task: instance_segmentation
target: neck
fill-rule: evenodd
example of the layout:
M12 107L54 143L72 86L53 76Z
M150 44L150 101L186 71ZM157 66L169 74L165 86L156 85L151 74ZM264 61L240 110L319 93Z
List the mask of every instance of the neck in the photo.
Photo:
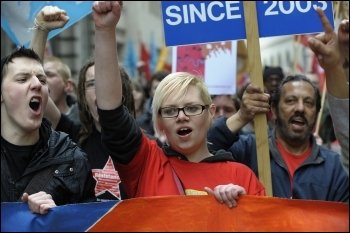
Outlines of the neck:
M198 163L199 162L206 158L213 156L209 151L206 145L207 144L203 144L206 146L197 150L192 153L186 153L184 154L189 161L192 162Z
M20 131L18 130L14 130L12 127L11 129L8 127L1 125L1 136L8 142L14 145L20 146L24 146L33 145L38 142L39 138L39 130L35 130L29 133Z
M307 140L304 142L299 142L286 139L282 138L277 132L276 137L276 141L282 145L287 151L295 155L300 155L302 154L309 148L310 144L309 140Z
M69 108L68 103L67 105L66 99L63 100L59 102L55 103L60 112L64 114L68 112Z

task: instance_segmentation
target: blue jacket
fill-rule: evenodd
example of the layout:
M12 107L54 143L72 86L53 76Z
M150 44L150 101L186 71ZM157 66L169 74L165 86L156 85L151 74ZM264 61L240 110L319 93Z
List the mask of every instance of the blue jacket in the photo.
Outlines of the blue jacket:
M296 169L292 181L287 167L276 146L275 132L274 129L269 137L269 146L271 167L273 196L278 197L298 199L305 199L347 202L349 201L349 178L341 164L339 154L325 148L316 144L314 137L311 138L312 142L312 152L310 157L306 159L302 165ZM240 135L231 133L226 124L226 118L219 118L214 122L213 126L208 133L208 143L211 150L225 149L231 152L235 161L243 163L250 167L258 177L258 170L256 146L254 134Z

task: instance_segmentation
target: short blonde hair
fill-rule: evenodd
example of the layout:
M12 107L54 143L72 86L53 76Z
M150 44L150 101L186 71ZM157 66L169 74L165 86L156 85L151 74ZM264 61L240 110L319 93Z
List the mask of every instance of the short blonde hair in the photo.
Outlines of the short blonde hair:
M44 62L44 64L47 63L51 62L54 63L57 69L57 71L62 78L63 78L64 82L67 82L70 78L71 80L71 70L68 65L64 63L61 59L57 57L52 56L50 57L45 57Z
M175 72L177 73L172 73L166 76L159 84L156 90L153 98L152 107L152 118L154 126L156 132L158 132L158 124L160 116L159 113L159 109L161 108L164 101L167 98L171 95L174 95L177 99L181 100L187 93L189 86L195 86L200 92L201 98L206 106L212 104L212 100L207 88L201 77L185 72Z

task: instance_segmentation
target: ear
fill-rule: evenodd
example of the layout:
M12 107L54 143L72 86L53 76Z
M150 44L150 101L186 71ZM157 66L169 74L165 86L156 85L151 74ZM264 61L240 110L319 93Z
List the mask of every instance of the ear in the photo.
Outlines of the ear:
M65 84L65 92L69 94L69 93L73 93L74 91L75 84L73 80L69 79L68 79Z
M209 107L208 112L210 113L211 117L211 119L213 119L215 115L216 111L216 107L215 104L211 104Z

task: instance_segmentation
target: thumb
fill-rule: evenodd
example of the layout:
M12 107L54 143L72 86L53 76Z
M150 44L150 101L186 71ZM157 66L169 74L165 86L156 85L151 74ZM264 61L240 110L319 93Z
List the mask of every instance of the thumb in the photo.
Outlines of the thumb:
M208 187L204 187L204 189L208 194L213 195L214 195L214 191L212 189Z
M27 202L28 200L28 195L29 197L28 193L23 193L22 198L21 196L21 200L24 202Z

